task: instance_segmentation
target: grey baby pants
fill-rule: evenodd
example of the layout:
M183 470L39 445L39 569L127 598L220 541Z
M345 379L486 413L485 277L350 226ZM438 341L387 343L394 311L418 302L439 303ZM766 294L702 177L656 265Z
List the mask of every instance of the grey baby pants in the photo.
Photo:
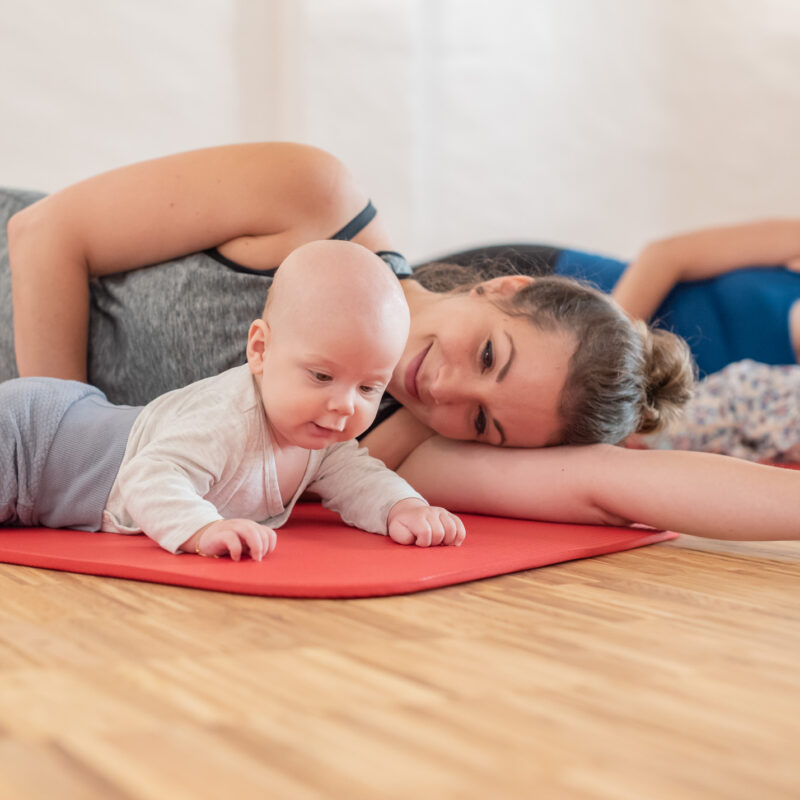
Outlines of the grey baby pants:
M99 530L105 505L123 457L131 427L142 408L112 405L98 389L83 383L49 378L21 378L0 383L0 525L66 527L88 530Z

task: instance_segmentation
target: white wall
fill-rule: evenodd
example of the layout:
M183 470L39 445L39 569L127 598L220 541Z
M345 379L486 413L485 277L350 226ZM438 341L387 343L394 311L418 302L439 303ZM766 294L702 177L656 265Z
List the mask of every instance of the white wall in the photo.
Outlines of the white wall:
M27 0L13 4L5 0L0 25L0 183L51 190L99 171L147 157L236 139L239 134L237 71L234 56L234 14L225 0L63 0Z
M0 87L0 182L52 189L97 170L152 155L215 143L287 137L327 147L345 160L368 187L395 231L397 246L414 259L459 246L511 238L571 243L627 257L650 237L684 228L774 214L800 214L800 79L800 6L793 0L477 0L147 0L125 4L108 0L28 0L4 11L0 35L0 65L6 78Z

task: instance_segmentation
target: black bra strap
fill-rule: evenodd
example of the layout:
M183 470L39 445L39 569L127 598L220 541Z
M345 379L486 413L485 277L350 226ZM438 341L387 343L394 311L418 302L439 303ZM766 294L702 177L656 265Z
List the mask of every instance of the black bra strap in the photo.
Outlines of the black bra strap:
M390 267L397 277L401 279L412 275L412 269L406 258L401 254L395 251L378 251L376 254Z
M244 266L222 255L217 248L210 248L202 252L221 264L233 271L244 274L258 275L264 277L274 277L277 267L264 270L258 270Z
M333 240L351 240L372 221L376 215L377 211L370 200L361 212L330 238Z
M350 240L368 225L377 214L377 210L369 200L366 207L340 230L330 238L334 240ZM256 274L268 277L273 277L277 266L267 270L257 270L246 267L222 255L217 248L209 248L203 252L221 264L237 272L248 274ZM382 253L378 253L400 277L411 273L407 263L403 266L402 261L406 260L398 253L388 253L389 259ZM397 262L398 257L401 261Z

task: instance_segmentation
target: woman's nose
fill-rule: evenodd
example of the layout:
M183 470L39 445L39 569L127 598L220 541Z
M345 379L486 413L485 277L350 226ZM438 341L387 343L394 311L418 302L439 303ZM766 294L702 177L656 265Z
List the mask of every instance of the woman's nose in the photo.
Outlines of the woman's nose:
M434 381L430 386L429 391L431 397L436 404L451 404L462 401L469 396L469 387L463 377L456 371L442 368L438 373Z

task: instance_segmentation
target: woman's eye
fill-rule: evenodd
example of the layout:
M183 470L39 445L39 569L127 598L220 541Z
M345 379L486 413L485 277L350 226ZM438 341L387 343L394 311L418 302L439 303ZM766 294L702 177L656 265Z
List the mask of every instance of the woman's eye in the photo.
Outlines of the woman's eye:
M491 340L488 339L481 353L481 360L482 372L492 368L493 362L493 346Z
M478 412L475 419L475 429L478 435L482 435L485 431L486 427L486 416L484 411L482 407L479 407Z

